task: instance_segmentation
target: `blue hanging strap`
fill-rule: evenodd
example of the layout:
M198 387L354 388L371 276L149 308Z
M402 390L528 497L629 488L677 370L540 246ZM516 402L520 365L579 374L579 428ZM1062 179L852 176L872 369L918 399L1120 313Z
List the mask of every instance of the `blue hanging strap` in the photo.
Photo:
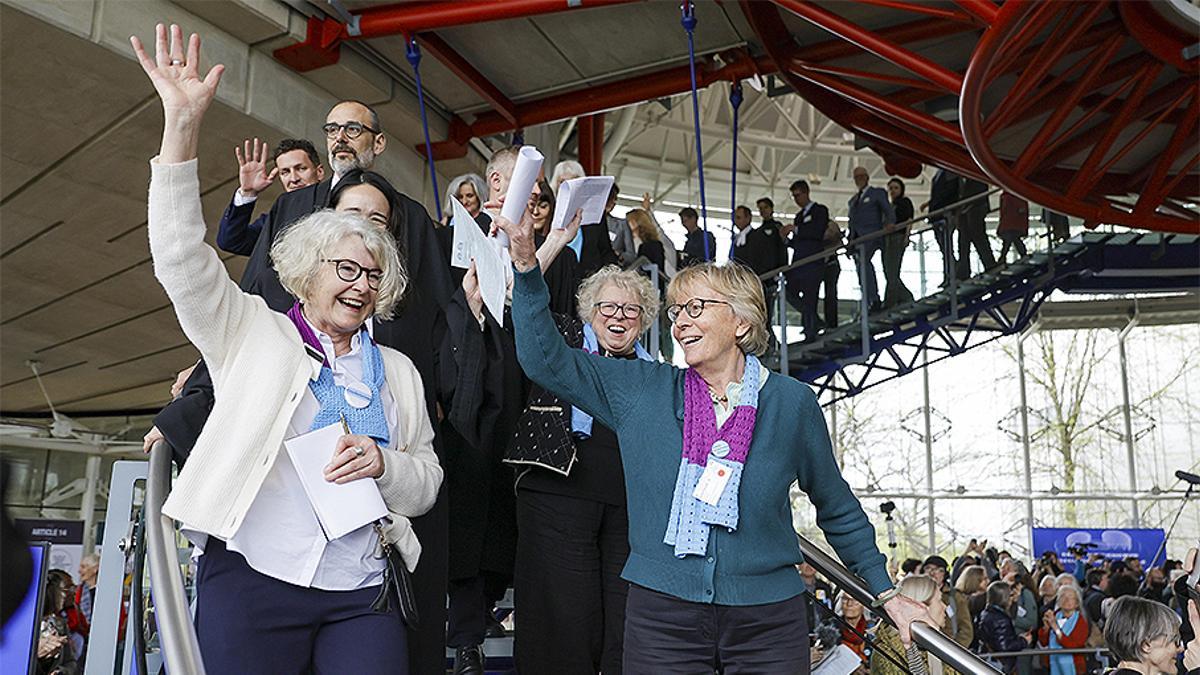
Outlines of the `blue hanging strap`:
M441 197L438 187L427 119L427 114L419 66L421 54L414 36L407 41L406 52L407 59L412 66L414 72L424 134L426 153L434 196L436 218L440 222L442 218Z
M681 22L688 35L689 59L691 82L691 96L692 96L698 177L701 205L701 218L704 234L704 254L706 262L713 260L713 254L709 246L709 235L707 225L706 196L705 192L700 121L696 75L694 40L694 30L697 22L694 13L694 3L690 0L685 0L681 5Z
M737 200L736 184L737 172L738 146L739 116L740 105L743 101L743 90L740 80L735 80L732 85L729 99L732 109L732 160L730 181L731 185L731 208L736 210ZM732 260L736 242L737 231L735 225L731 221L731 242L730 257ZM735 210L731 214L731 219L737 215Z

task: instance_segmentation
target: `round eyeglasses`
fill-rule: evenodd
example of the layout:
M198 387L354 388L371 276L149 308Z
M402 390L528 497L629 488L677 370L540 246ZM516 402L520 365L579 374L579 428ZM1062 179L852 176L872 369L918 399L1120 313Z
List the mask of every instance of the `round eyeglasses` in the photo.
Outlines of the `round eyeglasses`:
M642 306L635 304L622 304L611 302L598 302L593 305L605 318L615 318L619 314L621 318L634 320L640 318L644 310Z
M377 135L380 131L364 124L354 121L341 124L332 122L324 124L322 129L328 138L336 138L343 129L348 139L357 139L365 130Z
M666 309L666 314L670 322L674 323L677 319L680 313L686 312L687 316L693 319L698 318L704 311L707 305L716 304L729 305L730 303L721 300L698 298L693 298L682 304L675 304L669 305Z
M379 290L383 274L382 270L371 268L365 268L355 261L346 259L323 259L322 262L334 264L337 276L345 282L352 283L357 281L365 272L368 286L372 290Z

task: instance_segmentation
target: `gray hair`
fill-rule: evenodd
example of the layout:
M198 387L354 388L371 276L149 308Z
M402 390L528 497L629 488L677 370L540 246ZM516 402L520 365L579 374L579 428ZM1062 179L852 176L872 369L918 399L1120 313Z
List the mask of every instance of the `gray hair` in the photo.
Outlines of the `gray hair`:
M1011 604L1011 587L1007 582L1001 581L993 581L988 585L986 593L986 600L987 604L1000 606L1006 608Z
M1145 644L1161 637L1173 638L1178 635L1181 622L1180 617L1168 607L1160 603L1133 596L1123 596L1116 599L1103 629L1103 636L1108 649L1121 661L1141 662L1144 657L1142 649Z
M491 157L485 169L485 180L490 182L490 178L493 173L507 174L510 178L515 166L520 150L520 146L509 146L496 151ZM481 194L481 200L486 198Z
M897 586L899 593L904 596L923 604L928 604L932 599L935 593L939 592L938 584L928 575L910 574L902 579Z
M609 285L613 285L636 296L643 309L639 324L639 335L652 325L656 318L661 304L658 292L647 277L634 270L622 270L615 265L607 265L585 279L580 285L577 296L577 309L579 317L583 322L590 324L594 318L597 311L595 305L602 290Z
M324 260L336 244L348 236L359 236L383 273L376 297L375 316L385 320L390 319L408 283L407 272L399 256L394 237L384 229L357 215L325 209L314 213L298 221L290 227L275 241L270 250L270 257L283 287L302 302L307 302Z
M452 179L448 185L445 196L445 202L443 214L454 214L452 200L457 199L459 189L463 184L468 183L472 186L475 191L478 200L481 206L488 196L488 190L485 182L483 178L477 174L473 173L466 173L458 176Z
M98 566L100 562L100 555L94 552L93 553L89 553L83 556L80 561L80 567L87 567Z
M726 264L704 263L688 267L678 273L671 281L667 290L668 303L678 302L690 287L698 283L703 283L722 296L729 304L735 317L749 323L749 330L737 339L737 345L745 353L760 356L766 353L770 345L771 335L767 326L767 312L761 283L751 270L743 265L731 262Z
M553 190L557 192L560 184L566 180L586 176L586 172L580 162L572 160L565 160L559 162L554 168L550 182Z
M1067 584L1062 586L1058 587L1055 597L1056 601L1056 606L1061 606L1061 603L1064 593L1070 593L1074 594L1076 599L1077 609L1082 609L1082 595L1079 588L1073 584Z

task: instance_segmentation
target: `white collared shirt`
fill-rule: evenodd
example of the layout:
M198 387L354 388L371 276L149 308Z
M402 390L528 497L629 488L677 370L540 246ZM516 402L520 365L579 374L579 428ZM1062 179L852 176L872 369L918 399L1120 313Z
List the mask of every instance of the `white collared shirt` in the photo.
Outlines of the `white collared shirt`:
M227 549L244 555L250 567L263 574L295 585L330 590L352 590L378 585L382 580L384 561L376 558L377 536L372 527L365 526L338 539L327 541L286 451L282 447L237 532L226 543ZM335 355L332 340L310 324L332 369L335 384L342 386L363 382L362 331L351 339L351 351L339 357ZM320 403L307 387L290 422L285 439L307 433L320 408ZM391 440L399 438L401 433L394 401L386 384L379 391Z

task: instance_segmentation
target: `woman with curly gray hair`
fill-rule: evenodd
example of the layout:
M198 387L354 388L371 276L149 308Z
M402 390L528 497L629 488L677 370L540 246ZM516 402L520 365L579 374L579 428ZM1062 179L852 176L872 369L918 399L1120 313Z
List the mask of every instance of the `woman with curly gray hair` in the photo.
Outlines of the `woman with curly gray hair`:
M506 460L518 469L516 497L518 528L514 591L520 617L516 624L515 657L520 673L621 673L624 614L628 583L619 577L629 552L623 469L615 431L535 384ZM569 347L617 360L652 359L637 340L656 319L660 304L658 293L645 276L608 265L583 281L578 292L578 317L556 316L559 330Z
M193 34L185 57L182 30L158 25L153 59L135 36L133 50L164 104L164 130L159 155L150 161L148 233L155 274L170 299L183 330L207 362L219 397L162 510L179 521L199 552L195 624L201 654L209 672L408 672L407 634L384 569L389 564L377 556L383 536L396 547L407 570L415 570L422 548L409 520L431 509L442 481L420 375L408 357L375 343L366 324L391 316L408 280L391 233L356 214L321 210L293 224L269 250L281 284L298 300L284 316L238 288L205 238L197 164L200 124L220 81L222 65L199 77L199 38ZM339 484L370 480L385 504L387 517L333 537L325 531L309 499L297 466L283 450L285 440L337 424L345 430L328 449L328 462L313 479Z

